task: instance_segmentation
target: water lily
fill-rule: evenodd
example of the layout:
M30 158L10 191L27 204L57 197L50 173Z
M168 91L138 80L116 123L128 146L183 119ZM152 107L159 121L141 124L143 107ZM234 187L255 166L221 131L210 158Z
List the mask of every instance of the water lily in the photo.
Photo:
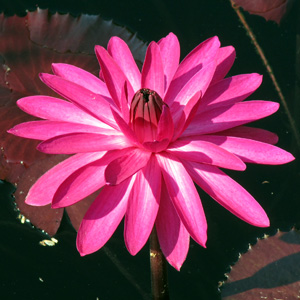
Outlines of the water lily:
M207 224L199 195L194 182L220 204L241 219L253 225L262 227L269 226L269 220L264 210L246 190L219 168L241 171L246 169L246 163L269 164L283 164L295 159L291 154L275 146L278 136L266 130L244 126L248 123L269 116L278 110L279 103L258 100L242 101L258 88L262 81L262 76L255 74L246 74L225 78L235 59L234 47L221 47L218 37L211 38L198 45L179 65L180 49L177 37L171 33L157 42L151 42L147 49L142 71L139 70L126 43L118 37L111 37L107 49L96 45L95 50L101 69L99 78L83 70L68 64L52 64L54 75L40 74L41 80L66 100L40 95L22 98L16 103L23 111L45 120L21 123L8 131L13 134L21 137L42 140L37 150L50 154L75 154L46 172L31 188L26 199L27 204L39 206L51 203L53 208L67 207L83 199L97 190L101 189L85 215L77 234L77 248L82 256L97 251L107 242L125 215L124 239L128 250L134 256L144 246L155 225L160 245L165 257L172 266L179 270L187 255L190 237L205 248L207 237Z

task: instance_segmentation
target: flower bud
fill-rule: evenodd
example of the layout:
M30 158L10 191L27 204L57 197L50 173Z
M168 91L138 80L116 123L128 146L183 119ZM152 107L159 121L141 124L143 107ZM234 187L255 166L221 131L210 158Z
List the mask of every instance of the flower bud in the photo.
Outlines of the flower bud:
M158 123L162 112L162 108L164 103L159 95L154 91L149 89L143 88L136 92L132 100L130 111L130 125L136 134L137 138L141 143L148 142L152 142L156 140Z

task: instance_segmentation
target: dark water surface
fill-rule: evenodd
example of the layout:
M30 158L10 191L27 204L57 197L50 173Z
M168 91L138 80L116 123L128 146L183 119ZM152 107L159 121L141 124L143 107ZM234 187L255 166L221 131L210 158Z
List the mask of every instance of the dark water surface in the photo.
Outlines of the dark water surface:
M0 182L0 299L84 299L89 300L104 299L150 299L150 280L148 248L147 244L138 255L133 258L126 250L123 239L123 224L121 224L104 249L86 257L80 257L75 246L76 233L65 217L56 237L58 244L53 247L43 247L38 243L47 237L39 231L17 220L13 207L11 194L14 189L9 183ZM257 237L275 232L277 228L287 230L294 225L300 226L299 170L297 160L291 164L280 166L249 165L246 172L227 172L253 195L265 209L271 220L271 227L267 229L255 228L236 218L215 202L203 192L199 190L208 222L208 237L207 250L192 241L187 259L180 272L168 267L171 299L199 299L212 300L220 298L217 287L219 281L225 280L224 273L229 272L229 266L237 260L238 253L246 250L249 243L254 243ZM85 0L74 4L74 1L27 1L0 2L0 10L7 15L17 14L24 16L26 9L33 10L38 6L42 8L49 8L51 12L71 13L76 16L82 13L99 14L106 19L113 19L117 24L124 25L137 34L144 41L158 40L172 31L178 36L181 46L182 58L197 45L208 37L218 35L223 46L232 45L236 48L237 58L229 75L257 72L264 75L263 85L249 99L281 101L259 56L229 2L225 0L195 1L179 1L175 3L169 0L127 1L108 0L96 1ZM297 50L299 55L300 46L297 42L297 17L299 10L296 4L278 26L275 22L267 22L262 18L245 13L246 19L253 30L272 68L297 125L299 118L299 97L297 85ZM291 152L297 157L299 151L285 111L282 105L278 113L264 120L256 122L255 126L276 132L279 136L279 146ZM266 180L269 184L261 184Z

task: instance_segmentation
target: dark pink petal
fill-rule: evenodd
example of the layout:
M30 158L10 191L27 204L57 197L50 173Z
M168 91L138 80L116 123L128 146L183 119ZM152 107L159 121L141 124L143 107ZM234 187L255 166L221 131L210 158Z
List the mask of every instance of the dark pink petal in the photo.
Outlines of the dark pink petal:
M228 47L223 47L219 48L217 53L216 60L217 65L215 73L211 82L211 84L218 82L218 81L223 79L229 71L233 64L236 57L235 49L231 46L226 46Z
M105 185L104 172L106 165L103 165L102 159L95 161L82 167L69 176L59 187L56 193L54 194L51 207L55 209L60 208L66 207L74 204L95 192Z
M258 100L254 101L250 101L237 103L233 105L223 106L213 109L209 110L202 113L198 111L195 117L187 129L182 133L182 137L194 135L199 135L218 132L255 121L266 117L276 112L279 108L279 104L275 102L267 101L261 101Z
M37 147L38 150L44 153L53 154L69 154L86 152L105 151L119 149L121 149L132 146L128 141L123 135L109 135L93 133L72 133L55 137L44 141L40 143Z
M123 118L125 122L126 123L127 123L128 125L130 116L129 109L129 104L127 82L125 81L121 94L120 110L122 113Z
M89 72L86 71L73 65L66 64L62 63L53 63L52 65L52 69L54 74L67 80L82 86L91 91L97 94L99 94L108 98L110 98L111 97L108 91L106 84L101 80L97 77Z
M94 252L101 248L110 238L121 221L126 211L129 196L133 184L135 180L135 176L134 175L116 186L105 186L91 205L83 219L77 234L77 248L81 256L83 256Z
M203 140L196 140L190 139L182 140L178 140L174 142L168 147L167 152L171 153L176 156L185 160L214 165L220 167L229 169L242 171L246 169L246 166L242 160L238 157L230 152L230 150L227 151L216 145L212 142L205 142L205 135Z
M190 52L180 64L175 74L167 92L165 96L171 103L178 93L189 80L202 68L208 63L212 62L216 57L218 50L220 46L220 43L217 37L213 37L203 42Z
M56 136L61 135L79 132L81 133L85 132L103 134L107 135L118 134L116 130L97 127L88 125L55 121L49 121L35 121L27 122L19 124L7 131L7 132L15 135L21 137L40 140L44 140L52 138Z
M122 150L108 151L103 157L97 160L83 166L70 175L68 178L63 181L57 190L53 198L52 205L53 208L65 207L73 204L83 199L98 190L106 184L104 173L106 166L113 160L121 156L128 151L126 149Z
M170 107L172 114L175 125L180 118L184 108L187 104L197 93L201 92L202 96L205 93L210 83L212 77L215 71L216 66L214 61L211 62L204 67L192 77L178 93L173 100L166 97L165 101Z
M192 162L186 162L185 160L184 165L195 182L207 193L220 204L236 216L252 225L260 227L268 227L270 223L268 218L264 210L254 198L242 187L236 182L216 167Z
M115 127L116 125L112 116L109 103L101 96L90 91L82 86L69 81L57 76L44 73L40 75L41 80L52 89L59 94L69 100L77 106L91 115L105 123L111 126Z
M136 179L129 198L125 218L125 223L124 236L127 249L133 255L137 254L144 245L148 239L153 227L159 207L161 188L161 182L162 178L160 168L154 155L152 155L147 165L136 174Z
M189 101L185 106L180 116L180 118L175 125L174 133L173 138L172 140L175 141L189 125L193 119L196 114L201 101L201 92L197 92Z
M164 69L164 91L165 93L168 88L170 83L177 69L179 64L180 54L180 47L178 39L173 33L169 33L166 37L161 39L158 43L160 50L163 65ZM162 97L165 95L161 95Z
M213 143L234 154L238 156L244 161L250 163L264 164L275 165L284 164L289 162L295 159L292 154L278 147L265 143L253 140L243 138L235 137L231 137L212 135L198 137L202 140L207 141Z
M71 157L58 164L47 172L37 180L30 190L26 198L26 203L30 205L39 206L47 205L51 202L56 191L62 182L78 169L85 165L97 160L101 158L106 152L98 152L94 153L77 154Z
M151 42L147 49L145 60L143 65L141 81L141 88L149 89L155 91L162 98L164 94L164 70L159 46L155 42Z
M160 246L163 253L167 260L175 269L179 271L182 265L186 258L189 248L189 235L186 229L180 219L173 205L164 182L163 183L161 193L160 203L156 221L155 223Z
M172 139L174 132L174 125L171 113L169 107L165 105L163 105L162 113L160 117L157 129L157 140L160 141L164 139L168 139L169 141Z
M207 62L211 62L216 56L219 50L220 46L220 42L217 36L212 37L206 40L200 44L189 53L180 64L180 65L175 74L174 80L175 79L185 74L186 76L189 72L189 79L196 73L203 67L204 67Z
M109 41L107 48L108 52L121 69L129 81L134 91L140 90L141 85L141 74L137 66L130 50L127 44L123 40L118 37L114 36Z
M228 105L236 103L241 101L245 99L255 91L260 85L262 81L262 76L256 73L251 74L244 74L226 78L213 85L210 86L204 95L199 106L199 110L212 109L212 105L215 108L221 105Z
M136 135L130 127L125 121L119 114L120 113L116 112L112 107L111 109L112 113L114 117L116 123L121 131L128 140L132 143L136 145L140 145L139 141L137 139Z
M58 121L82 124L110 128L106 124L79 108L73 104L67 101L47 96L31 96L22 98L17 101L17 105L21 109L27 113L32 115L43 119L47 119L53 121Z
M100 189L90 195L84 199L74 204L69 206L64 209L63 208L60 210L64 210L67 214L69 218L72 225L76 231L76 233L79 229L81 223L85 214L92 203L98 195L101 189Z
M218 132L218 135L232 136L245 138L260 141L266 143L272 144L276 144L278 141L278 137L276 134L269 131L263 129L244 126L237 126L239 127L232 128L224 131Z
M127 153L120 157L112 161L107 167L105 171L105 176L107 184L112 185L117 185L124 180L134 174L145 166L149 160L152 152L142 150L138 148L134 149L128 149Z
M128 94L130 100L133 96L134 92L132 87L130 83L119 66L104 48L100 46L96 46L95 49L96 55L100 64L103 77L111 96L115 103L118 108L120 108L121 99L122 91L125 82L127 82Z
M175 156L166 153L157 155L157 158L162 170L163 175L169 195L180 219L191 236L196 242L205 247L207 236L207 225L201 201L191 178L182 164Z
M170 142L171 141L167 138L160 141L148 142L144 142L142 145L144 148L145 149L152 152L160 152L165 150L168 146Z

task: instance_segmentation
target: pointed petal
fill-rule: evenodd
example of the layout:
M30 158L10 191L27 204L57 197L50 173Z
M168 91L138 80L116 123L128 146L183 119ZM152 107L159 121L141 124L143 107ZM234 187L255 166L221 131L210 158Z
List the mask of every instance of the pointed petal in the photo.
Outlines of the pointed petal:
M186 229L180 219L173 205L164 182L163 183L161 193L161 198L157 218L155 223L160 246L163 253L167 260L175 269L179 271L182 265L186 258L189 248L189 235Z
M72 82L85 87L87 89L95 93L109 98L111 97L109 93L105 83L97 77L89 72L86 71L73 65L61 63L53 63L52 66L53 73L58 76Z
M237 103L233 105L226 106L222 106L202 113L198 111L196 115L191 123L187 129L182 133L182 137L194 135L200 135L205 134L212 133L225 130L261 119L270 115L276 112L279 108L279 104L275 102L267 101L263 101L258 100L254 101L249 101Z
M199 196L191 178L183 166L181 162L172 155L166 153L163 155L161 154L156 156L161 167L165 183L170 197L178 215L191 236L196 242L205 247L207 236L207 223Z
M128 141L123 135L105 135L94 133L72 133L55 137L44 141L40 143L37 147L38 150L44 153L53 154L69 154L86 152L105 151L117 149L121 149L132 146Z
M134 91L140 90L141 85L141 74L137 66L130 50L126 43L118 37L114 36L109 41L107 48L108 52L123 72L129 81Z
M243 138L235 137L231 137L212 135L208 135L206 136L198 137L202 140L207 141L213 143L234 154L238 156L244 161L250 163L274 165L284 164L289 162L295 159L293 155L286 151L278 147L265 143L253 140Z
M201 101L201 92L198 92L193 96L185 106L182 113L181 112L180 118L175 125L176 125L175 129L174 130L173 141L175 141L189 125L193 119L196 114Z
M205 135L203 140L196 140L190 139L182 140L178 140L173 143L168 147L167 152L171 153L178 157L189 161L193 161L201 163L214 165L220 167L234 170L238 170L242 171L246 169L246 166L242 160L238 157L230 152L229 150L227 151L216 145L212 142L205 142Z
M209 62L215 59L220 47L220 42L217 36L213 37L208 39L204 41L191 51L184 59L181 63L177 71L176 71L174 79L179 77L190 72L189 77L190 78Z
M144 148L145 149L147 150L155 153L163 151L167 148L170 142L170 140L168 139L164 139L160 141L149 142L145 142L142 144Z
M154 155L152 155L147 165L136 174L136 179L131 192L128 203L125 219L125 227L124 231L125 243L128 250L134 256L145 244L148 239L153 227L159 207L161 187L161 171Z
M107 152L97 152L95 153L90 153L78 154L71 157L58 164L43 175L42 175L30 189L26 198L26 203L30 205L39 206L47 205L51 202L56 191L62 182L67 178L74 172L83 166L99 159Z
M57 76L43 73L44 74L40 74L40 79L53 90L65 98L69 100L77 106L88 113L94 117L111 126L115 127L116 125L112 116L109 103L101 96L92 92L85 88L79 85L69 81Z
M129 121L129 114L130 116L129 110L128 91L127 84L127 83L126 80L122 89L121 94L120 110L122 113L123 118L126 124L127 123L128 125Z
M141 88L145 88L153 90L158 93L161 98L164 94L164 72L160 50L159 46L155 42L151 42L147 49L145 59L142 70L141 84Z
M121 157L114 160L108 165L105 171L105 176L107 184L112 185L116 185L134 174L145 166L149 160L152 152L144 151L138 148L128 149L127 153Z
M215 83L224 78L231 68L233 64L236 57L235 49L231 46L226 46L228 47L222 47L218 49L218 52L216 56L217 63L217 67L213 78L211 84Z
M57 191L54 195L51 207L55 209L60 208L66 207L74 204L95 192L105 185L104 172L106 165L104 165L101 159L86 165L82 167L69 176L59 187Z
M105 186L99 195L94 201L86 213L78 231L77 238L77 248L81 256L83 256L94 252L101 248L109 239L112 235L121 221L126 211L129 195L133 184L135 180L135 176L133 176L116 186Z
M190 52L180 64L175 74L167 92L164 98L168 98L171 103L178 93L187 82L202 68L208 63L212 62L215 58L218 52L219 46L220 48L220 43L217 37L213 37L203 42Z
M7 132L15 135L21 137L40 140L44 140L52 138L56 136L78 132L86 132L103 134L110 135L118 133L118 132L112 129L104 129L99 127L87 125L72 123L63 122L55 121L32 121L30 122L21 123L8 130Z
M195 182L207 193L220 204L236 216L252 225L260 227L269 227L269 220L264 210L254 198L242 187L236 182L216 167L207 165L200 164L193 162L184 162L184 165Z
M128 92L128 98L131 99L134 93L133 89L129 81L126 77L121 69L114 60L104 48L100 46L96 46L95 49L96 55L100 64L103 77L112 98L117 107L120 108L122 90L125 82L127 82Z
M236 103L244 100L256 90L260 85L262 81L262 76L256 73L251 74L244 74L226 78L213 85L210 86L202 98L199 110L203 111L203 110L215 108L221 105L228 105Z
M139 146L140 144L138 140L137 139L136 135L130 127L125 121L119 114L120 113L116 112L112 107L111 110L116 123L121 131L128 140L133 144Z
M266 143L271 144L276 144L278 141L278 136L274 133L263 129L244 126L237 126L239 127L232 128L224 131L218 132L218 135L231 136L239 137L244 138L255 140Z
M18 107L27 113L32 115L43 119L47 119L53 121L61 121L66 122L83 124L109 128L108 126L96 118L79 108L73 104L67 101L47 96L30 96L19 99L17 102Z
M157 140L160 141L164 139L168 139L169 141L172 139L174 132L174 125L171 113L169 107L165 105L163 105L162 113L160 117L157 129Z
M104 173L106 166L113 160L121 156L128 151L125 149L123 150L109 151L101 158L95 161L85 165L80 168L73 173L67 178L63 181L57 190L53 198L52 204L52 208L56 208L65 207L73 204L83 199L98 190L106 184Z
M206 91L208 87L215 70L216 65L214 61L211 62L213 63L209 63L193 76L186 84L178 93L170 104L169 99L165 99L166 103L171 106L170 107L174 122L176 124L180 118L184 108L190 100L192 98L201 91L202 96Z
M162 61L164 68L164 91L165 93L168 88L170 83L178 67L180 58L180 47L178 39L173 33L169 33L166 37L161 39L158 43L160 50Z

